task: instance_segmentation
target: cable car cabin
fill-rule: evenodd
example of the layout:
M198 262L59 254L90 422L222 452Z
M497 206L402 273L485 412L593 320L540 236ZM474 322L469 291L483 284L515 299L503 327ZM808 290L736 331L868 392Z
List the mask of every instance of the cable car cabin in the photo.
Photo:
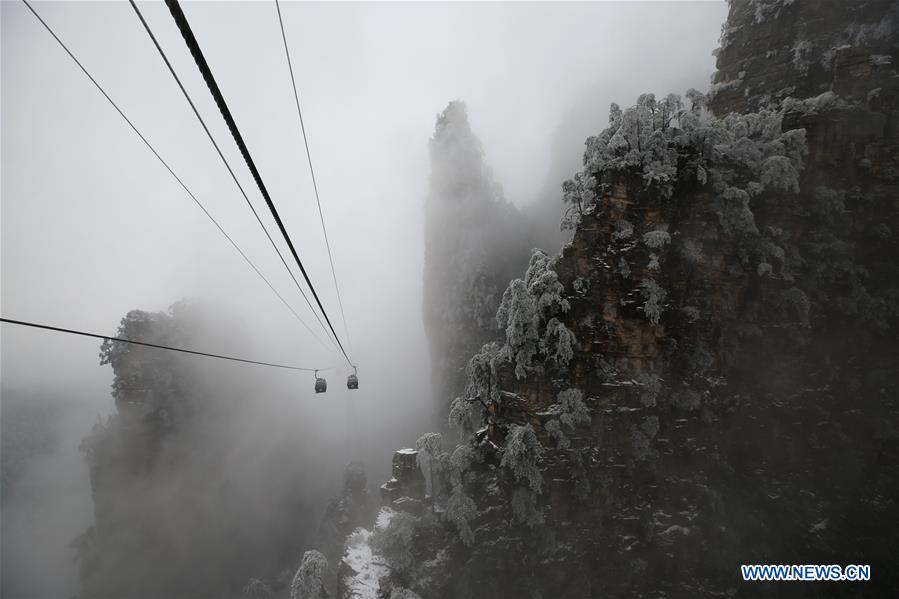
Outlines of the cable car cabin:
M322 393L326 392L327 388L327 384L326 379L322 378L316 377L315 382L315 393Z
M348 376L347 381L347 388L351 390L358 389L358 372L357 367L353 366L354 372Z

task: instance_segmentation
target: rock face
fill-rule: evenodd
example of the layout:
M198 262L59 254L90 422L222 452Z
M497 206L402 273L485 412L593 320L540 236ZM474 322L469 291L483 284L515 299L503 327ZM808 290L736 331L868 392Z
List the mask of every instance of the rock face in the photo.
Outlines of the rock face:
M397 514L420 516L424 513L425 495L425 481L417 463L417 452L409 447L397 451L393 458L392 479L380 487L382 507L376 517L356 527L346 538L342 557L338 565L337 596L346 599L376 599L381 596L387 596L392 588L402 589L393 579L389 558L382 554L386 544L382 541Z
M409 447L397 451L394 455L392 463L392 478L380 487L382 505L389 506L400 509L402 505L412 506L417 501L418 507L409 509L420 512L421 503L425 497L426 482L417 463L417 452Z
M312 465L324 465L326 456L309 457L313 449L306 431L320 424L291 416L289 399L277 409L263 410L251 398L271 396L258 379L211 362L188 361L174 352L107 341L101 347L101 362L112 367L116 414L97 424L81 444L89 469L96 523L75 541L83 597L253 597L286 596L304 550L316 542L314 513L327 497L326 485L309 476ZM248 343L232 320L201 304L180 301L165 312L130 311L121 322L118 337L177 347L240 347ZM328 520L322 528L324 546L336 536L335 560L341 555L344 537L361 521L369 522L378 508L365 488L364 474L358 464L347 469L345 493L329 506Z
M316 546L325 556L329 563L336 563L342 555L344 548L344 539L357 528L368 526L375 517L378 507L377 498L373 497L367 487L367 479L364 466L360 461L347 464L344 473L344 487L340 496L330 499L318 529Z
M899 550L899 384L896 373L899 325L899 85L899 13L895 2L873 0L848 3L732 1L709 105L735 141L686 153L679 133L671 134L676 156L658 170L598 167L590 139L583 174L565 192L597 197L579 218L572 243L551 261L568 308L555 316L576 338L570 359L537 345L523 378L505 349L525 331L510 318L503 350L485 350L471 361L470 375L487 363L487 391L473 393L467 404L486 408L469 446L477 457L460 475L449 458L445 469L478 509L468 521L475 542L465 543L457 519L449 517L454 499L424 498L414 474L408 456L394 458L395 478L382 489L382 500L398 507L409 492L425 505L411 540L412 566L393 573L396 582L428 597L777 596L787 587L741 581L739 564L872 564L873 580L864 584L807 583L789 588L790 596L887 596L899 586L894 560ZM774 183L773 167L788 169L787 158L764 161L760 178L742 193L705 168L738 151L747 172L758 148L803 163L798 183ZM536 431L538 475L508 458L528 430ZM765 109L778 110L776 136L750 143L751 130L770 117L770 111L733 119L725 114ZM560 392L579 389L589 410L589 424L579 424ZM525 479L540 491L530 512L520 493ZM612 155L625 143L611 132L598 138ZM802 139L802 159L783 144Z
M896 39L899 34L899 5L883 0L857 0L850 2L814 2L805 0L759 0L732 2L729 17L722 31L721 46L717 51L717 71L714 77L712 107L717 113L753 111L768 101L790 97L809 98L831 91L849 103L864 103L871 91L886 85L895 89Z
M430 190L426 205L426 222L423 315L430 348L436 413L443 419L448 403L464 389L464 368L467 357L490 338L489 329L504 285L521 267L529 246L522 215L503 199L502 192L485 163L480 142L471 130L463 102L451 102L438 117L434 136L430 142L431 166Z

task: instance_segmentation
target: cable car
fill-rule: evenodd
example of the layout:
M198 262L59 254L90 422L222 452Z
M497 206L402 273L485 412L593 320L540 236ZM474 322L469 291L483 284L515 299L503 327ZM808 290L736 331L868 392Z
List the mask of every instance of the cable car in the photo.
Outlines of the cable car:
M354 373L349 375L347 379L347 388L353 390L358 388L358 381L357 370L354 365Z
M327 383L325 379L318 377L317 373L317 369L315 372L315 393L322 393L326 392L327 388Z

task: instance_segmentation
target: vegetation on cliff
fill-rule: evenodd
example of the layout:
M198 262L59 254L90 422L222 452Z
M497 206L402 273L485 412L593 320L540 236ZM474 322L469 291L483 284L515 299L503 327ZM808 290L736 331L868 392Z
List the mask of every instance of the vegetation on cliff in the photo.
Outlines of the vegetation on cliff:
M832 561L834 547L869 548L883 564L896 544L864 523L859 505L870 506L881 522L896 519L896 476L877 466L887 454L895 457L896 385L887 376L899 311L895 266L882 259L896 248L895 173L896 45L879 34L896 21L896 9L875 1L861 3L847 29L842 5L820 15L798 2L734 2L722 42L717 79L708 96L694 90L660 99L645 93L629 108L611 107L608 128L587 139L582 170L561 186L566 212L561 226L574 232L573 242L556 255L534 249L526 275L511 280L496 310L497 332L469 354L464 391L450 405L449 424L460 429L465 457L442 489L453 489L465 507L443 532L429 524L428 508L442 514L446 501L435 497L418 520L411 544L424 554L405 570L404 585L426 575L439 596L508 596L542 587L562 596L670 591L676 595L731 594L734 565L751 554L800 559L790 546ZM786 52L801 85L788 92L777 61L769 74L763 59ZM447 553L462 579L435 578L427 560ZM816 66L811 49L839 39L845 43ZM490 579L490 567L509 567L501 583ZM864 408L846 411L845 397L852 395ZM787 534L796 542L788 547L778 541ZM870 34L846 38L849 29ZM839 531L826 528L837 518ZM778 47L762 47L773 37Z

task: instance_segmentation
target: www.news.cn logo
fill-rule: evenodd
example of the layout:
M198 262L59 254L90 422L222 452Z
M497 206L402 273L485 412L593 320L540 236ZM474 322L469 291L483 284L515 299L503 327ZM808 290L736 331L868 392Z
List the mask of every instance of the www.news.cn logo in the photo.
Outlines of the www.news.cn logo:
M744 581L870 581L870 565L848 565L844 566L836 565L768 565L741 565L741 573Z

